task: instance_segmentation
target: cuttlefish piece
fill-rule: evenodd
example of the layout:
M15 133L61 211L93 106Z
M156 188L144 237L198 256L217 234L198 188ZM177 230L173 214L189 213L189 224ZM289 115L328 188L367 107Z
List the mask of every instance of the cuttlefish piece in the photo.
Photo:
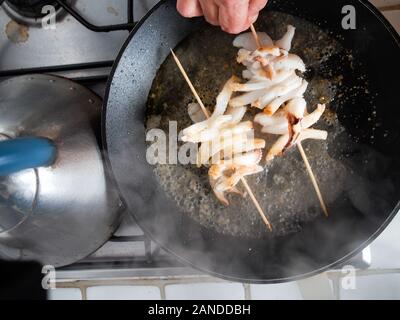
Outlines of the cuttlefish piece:
M263 113L257 114L253 120L263 126L262 132L272 134L278 135L289 134L289 126L288 119L285 113L287 111L285 106L284 111L276 113L274 116L269 116ZM307 115L300 119L298 123L294 126L293 130L295 133L305 129L309 128L317 122L325 111L325 105L319 104L317 108L311 113Z
M249 138L247 132L233 136L230 136L225 138L217 137L213 140L205 143L202 143L199 149L198 156L198 165L204 165L209 164L209 160L211 159L211 162L214 163L218 162L220 158L220 154L222 153L226 155L230 155L229 150L236 150L236 148L240 148L248 142Z
M227 177L223 175L218 179L214 187L215 191L220 192L225 192L230 190L237 185L242 178L246 176L256 174L261 172L265 169L263 167L258 165L248 166L240 166L230 165L226 167L226 170L234 171L232 175Z
M247 108L245 107L232 107L230 106L227 108L226 115L231 115L232 118L230 124L233 125L239 124L242 120L247 110Z
M292 74L289 78L273 86L267 90L266 94L261 97L256 101L251 104L251 106L256 108L263 109L267 106L273 101L279 97L285 95L301 86L303 80L295 74Z
M249 92L234 98L230 100L229 105L233 107L237 107L249 105L256 101L261 97L267 94L268 90L266 89L260 89L262 90L257 90Z
M275 70L271 64L271 59L268 58L260 55L256 55L254 59L256 63L257 62L258 62L261 67L262 68L256 68L260 71L258 72L259 74L261 70L261 75L262 76L270 80L271 80L275 77L276 73ZM257 66L256 64L254 65Z
M285 112L289 113L296 117L297 119L301 119L304 117L306 110L307 104L304 98L302 97L298 97L300 98L295 98L291 100L286 104L284 108Z
M282 155L285 150L291 147L296 143L309 139L322 140L326 140L328 134L325 130L307 129L303 129L300 133L295 141L290 144L292 145L287 146L288 141L290 140L290 134L285 134L280 137L269 150L266 157L266 161L271 161L277 156Z
M326 107L325 104L318 104L317 109L300 120L300 124L301 128L309 128L317 122L318 122L320 118L325 111Z
M279 115L274 115L273 117L266 115L262 113L260 113L255 116L254 121L259 124L263 127L261 131L264 133L272 134L276 135L280 135L288 133L288 120L285 114L283 113Z
M220 160L218 163L212 165L212 170L209 170L209 174L212 178L216 179L221 176L222 173L230 166L252 166L259 163L262 158L262 149L257 149L252 151L244 153L238 153L233 155L232 158Z
M301 86L291 91L284 95L280 96L267 105L264 109L263 112L268 115L273 115L280 107L282 105L289 100L293 99L294 98L302 97L305 92L306 91L308 86L308 82L305 80L303 80Z
M281 55L282 53L279 47L280 46L261 46L263 47L259 48L255 51L254 50L254 54L264 56L269 55L277 57Z
M292 76L292 75L296 73L292 70L279 70L281 71L277 72L273 80L267 79L263 79L260 81L253 80L249 81L246 83L236 83L232 85L232 90L236 92L250 92L252 91L265 89L269 88L275 84L283 81Z
M238 78L234 76L233 76L226 82L222 90L217 97L216 102L216 106L212 115L211 118L214 117L219 116L224 114L228 106L229 101L231 98L233 91L233 85L238 82Z
M199 104L197 103L189 103L188 106L188 112L189 116L193 123L198 123L206 120L207 119Z
M217 198L226 206L230 205L225 196L226 192L243 194L240 192L236 186L243 176L254 174L263 171L262 167L258 165L262 156L262 150L256 150L243 154L235 154L232 159L222 160L218 163L211 166L209 170L209 178L211 186Z
M234 159L222 161L220 163L212 165L209 170L209 178L212 189L219 200L225 205L229 205L225 195L226 192L234 192L238 193L237 185L241 179L248 175L255 174L264 171L263 167L259 166L258 164L261 159L262 153L261 149L256 151L241 155L237 155Z
M251 58L251 56L252 52L248 50L242 48L238 50L237 59L236 59L239 64L241 64L245 62L245 61L249 61Z
M194 121L200 118L198 107L198 105L194 104L189 105L188 109L189 115L195 123L191 126L183 130L182 141L195 143L211 141L217 136L222 127L232 121L232 115L224 115L233 92L232 88L233 84L239 80L233 75L225 84L221 92L217 97L214 111L210 118L200 122Z
M210 176L209 179L210 185L216 197L223 205L228 206L229 206L229 202L226 197L225 194L226 193L235 193L241 195L243 198L245 195L245 193L241 192L237 187L237 186L232 187L231 189L225 192L219 191L218 192L215 188L216 184L217 181L212 179Z
M296 28L291 25L287 25L287 30L284 36L280 39L276 41L275 40L275 45L284 50L288 52L289 51L290 51L292 45L292 41L294 37Z
M243 143L237 143L229 148L224 149L224 154L228 155L241 154L239 153L254 151L252 150L264 149L266 144L265 140L261 139L252 139L248 140Z
M298 56L294 54L289 53L287 56L283 56L275 59L274 63L274 67L276 70L285 69L300 70L298 71L304 72L306 71L306 67L302 59Z
M235 125L231 125L227 127L220 130L219 136L220 138L224 138L234 136L248 132L253 130L253 123L250 121L246 121Z
M252 52L256 50L257 48L257 44L252 33L250 32L246 32L248 33L243 33L239 35L235 38L233 42L233 46L240 48L243 48L247 50ZM257 35L260 42L262 46L272 46L273 42L269 35L264 32L257 32Z
M280 83L276 81L272 82L269 82L266 88L247 92L232 99L228 104L233 107L248 105L250 104L254 107L262 109L274 100L279 97L285 95L294 90L302 86L303 80L297 76L294 72L284 72L282 71L279 76ZM241 89L241 87L245 88L249 86L253 86L253 83L247 84L243 86L235 83L233 86L234 89Z
M196 123L182 131L183 132L182 141L196 143L209 141L215 138L221 128L232 120L232 116L228 115L222 115L220 116L212 117L204 121Z

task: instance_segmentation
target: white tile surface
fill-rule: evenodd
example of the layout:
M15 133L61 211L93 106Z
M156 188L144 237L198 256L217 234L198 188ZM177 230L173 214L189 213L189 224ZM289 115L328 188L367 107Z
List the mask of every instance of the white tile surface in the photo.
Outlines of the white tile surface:
M82 300L81 290L77 288L59 288L52 290L48 290L48 299L51 300Z
M154 286L96 286L94 287L89 287L86 292L88 300L157 300L161 299L161 294L159 288Z
M241 300L245 297L243 285L238 283L194 283L192 284L178 284L168 285L165 287L166 299L169 300L185 299L186 300L219 300L217 299L226 300Z
M302 296L300 292L299 288L296 282L291 282L287 283L278 284L260 285L250 285L251 292L251 296L252 300L302 300Z
M324 273L313 277L298 281L297 284L302 297L306 300L331 300L335 299L333 291L333 286L326 273Z
M396 300L400 299L400 274L390 274L386 275L378 275L360 276L356 278L356 289L352 290L344 290L342 287L340 290L340 298L343 300L362 300L385 299Z
M389 225L377 239L370 245L371 253L371 268L400 268L400 212L392 221Z

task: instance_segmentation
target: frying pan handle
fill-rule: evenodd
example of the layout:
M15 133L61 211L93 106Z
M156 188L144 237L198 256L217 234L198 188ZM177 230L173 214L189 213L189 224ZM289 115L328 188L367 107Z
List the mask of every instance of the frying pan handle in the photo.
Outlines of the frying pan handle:
M21 138L17 138L8 140L0 141L0 176L5 176L27 169L48 166L54 163L56 156L56 148L52 141L46 138L36 137L25 137Z

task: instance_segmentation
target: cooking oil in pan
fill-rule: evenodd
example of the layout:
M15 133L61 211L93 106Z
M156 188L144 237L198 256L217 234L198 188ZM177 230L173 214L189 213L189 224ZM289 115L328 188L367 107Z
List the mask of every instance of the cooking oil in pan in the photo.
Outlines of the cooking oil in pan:
M285 31L288 24L294 25L297 29L293 44L292 52L299 55L307 65L308 70L304 75L309 82L306 98L310 113L318 103L327 103L328 109L314 128L327 130L329 134L327 141L305 141L303 145L318 181L327 206L341 197L347 185L352 185L349 181L357 181L360 173L356 172L353 167L348 165L345 154L355 144L339 121L335 111L345 103L346 95L358 95L367 90L368 83L362 83L357 90L353 89L349 92L343 85L346 75L339 72L337 66L331 59L351 69L354 62L352 54L342 47L338 41L315 25L302 19L278 12L268 12L263 15L256 26L258 30L267 32L273 39L279 38ZM219 203L213 194L208 179L207 168L180 164L176 165L154 165L154 173L168 196L173 199L184 214L188 215L200 224L221 233L235 236L260 238L269 233L248 196L244 198L237 195L228 195L230 206L226 207ZM265 172L248 178L248 182L273 226L272 235L279 236L299 231L302 225L317 218L323 214L301 158L296 148L293 148L267 166ZM203 101L211 110L216 98L224 83L234 74L240 76L242 68L236 63L237 49L232 46L233 36L223 33L217 28L211 26L198 31L180 44L175 50ZM178 132L192 124L187 113L187 104L195 101L190 91L171 57L168 57L161 67L154 80L148 101L147 112L147 129L159 128L167 132L169 121L178 121ZM267 142L267 150L279 136L261 135ZM247 117L251 118L256 112L249 109Z

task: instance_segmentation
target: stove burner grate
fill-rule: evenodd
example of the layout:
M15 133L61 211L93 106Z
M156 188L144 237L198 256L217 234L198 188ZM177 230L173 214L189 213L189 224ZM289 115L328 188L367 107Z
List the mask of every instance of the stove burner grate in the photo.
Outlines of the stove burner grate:
M24 17L33 18L40 18L46 15L42 13L42 8L47 5L52 5L56 10L60 7L56 0L6 0L7 5L13 10L20 15Z

